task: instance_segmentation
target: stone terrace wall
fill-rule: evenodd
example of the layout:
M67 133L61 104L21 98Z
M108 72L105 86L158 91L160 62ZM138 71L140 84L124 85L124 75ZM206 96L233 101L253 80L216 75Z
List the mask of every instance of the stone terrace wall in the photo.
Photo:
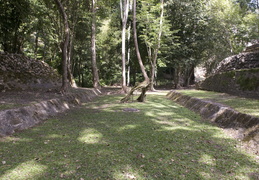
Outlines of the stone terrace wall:
M45 101L32 105L15 109L11 109L0 111L0 137L7 136L19 131L30 128L42 122L51 116L52 116L65 111L77 105L79 105L83 102L88 102L100 94L93 89L92 90L88 90L83 93L70 94L63 97L49 100Z
M254 52L244 52L237 55L232 56L227 58L220 62L218 66L215 71L215 73L237 70L242 69L246 69L259 68L259 50L258 50Z
M208 77L202 82L198 83L198 88L200 89L212 91L223 92L235 95L240 95L246 97L259 98L259 45L258 43L251 46L247 47L246 51L237 55L232 56L227 58L220 62L218 66L212 75Z
M224 72L213 75L209 77L199 85L200 89L213 91L229 93L229 94L238 95L246 97L257 98L259 99L259 68L255 69L247 69L243 70L233 71Z
M223 128L227 133L231 134L234 138L239 139L243 141L245 147L247 147L254 153L258 154L259 142L259 118L238 112L228 107L221 104L192 97L185 95L175 91L172 91L167 94L167 98L172 100L195 112L200 114L202 118L208 121L215 123L219 126Z

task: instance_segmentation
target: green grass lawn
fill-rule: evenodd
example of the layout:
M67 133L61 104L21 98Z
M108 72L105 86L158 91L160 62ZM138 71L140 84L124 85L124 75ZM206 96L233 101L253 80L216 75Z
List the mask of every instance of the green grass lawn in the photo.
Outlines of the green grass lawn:
M18 133L11 137L0 139L0 180L57 179L73 179L77 180L108 179L120 180L125 179L164 179L168 180L177 179L207 179L257 179L259 175L259 165L255 156L247 154L238 148L238 142L224 135L222 130L208 123L201 120L200 116L180 106L160 95L148 95L146 103L131 103L119 104L120 96L106 96L100 97L95 101L53 118L34 128ZM127 112L131 110L139 110L132 112Z
M216 92L199 90L178 90L180 93L194 97L201 99L213 100L213 101L224 104L231 107L236 110L242 113L250 114L250 115L259 117L259 100L255 99L245 98L234 96L229 95L224 93L220 93Z

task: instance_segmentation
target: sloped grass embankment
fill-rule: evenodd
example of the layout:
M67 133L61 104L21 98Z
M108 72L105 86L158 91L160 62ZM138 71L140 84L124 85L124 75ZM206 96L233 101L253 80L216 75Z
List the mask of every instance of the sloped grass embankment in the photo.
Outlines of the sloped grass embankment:
M185 95L198 98L201 99L214 101L215 102L224 104L242 113L248 114L254 116L259 117L259 100L257 99L252 99L248 98L240 97L229 95L225 93L221 93L209 91L199 90L179 90L181 91L177 91L184 95Z
M149 95L146 103L134 103L119 104L120 96L106 96L100 97L94 102L88 103L83 106L69 111L65 114L60 115L45 122L41 125L29 130L18 133L11 137L1 138L0 143L0 180L11 179L19 180L36 179L121 179L243 179L257 179L259 170L258 160L255 156L247 154L238 148L238 142L225 135L221 129L202 120L200 116L182 107L160 95Z

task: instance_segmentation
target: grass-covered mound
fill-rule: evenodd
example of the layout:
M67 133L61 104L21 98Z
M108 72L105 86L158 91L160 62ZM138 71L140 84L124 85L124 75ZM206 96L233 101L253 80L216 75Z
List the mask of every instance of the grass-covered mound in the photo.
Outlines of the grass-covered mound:
M242 113L248 114L254 116L259 117L259 100L257 99L246 98L242 97L232 96L228 94L224 93L220 93L216 92L199 90L181 90L177 92L179 92L184 95L189 95L187 96L195 97L200 99L209 100L226 105Z

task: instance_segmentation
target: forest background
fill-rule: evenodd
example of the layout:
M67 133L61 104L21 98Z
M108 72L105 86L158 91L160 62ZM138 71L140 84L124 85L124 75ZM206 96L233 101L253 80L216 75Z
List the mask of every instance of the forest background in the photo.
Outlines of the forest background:
M32 58L46 62L62 74L63 90L66 90L69 85L77 85L83 87L93 87L98 88L102 86L121 85L124 91L130 86L147 78L151 79L151 88L158 86L168 86L176 88L183 86L188 86L194 82L194 68L201 64L207 69L207 75L212 74L213 70L222 59L243 51L245 47L259 39L259 0L253 0L137 0L4 0L0 0L0 52L23 54Z

